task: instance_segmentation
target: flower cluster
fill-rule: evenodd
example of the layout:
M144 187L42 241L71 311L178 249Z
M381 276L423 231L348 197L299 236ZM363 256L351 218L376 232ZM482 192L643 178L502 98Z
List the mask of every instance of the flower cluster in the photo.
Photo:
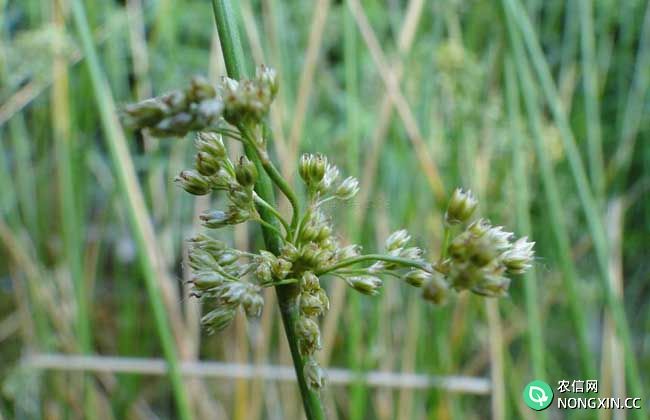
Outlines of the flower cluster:
M197 152L193 169L181 172L175 182L193 195L206 195L215 192L224 193L230 202L226 210L209 210L200 215L204 228L215 229L247 221L259 222L282 245L255 253L234 249L202 233L190 239L189 264L192 271L193 295L205 300L210 310L201 320L209 331L217 331L229 325L240 307L250 317L259 316L264 303L260 291L265 287L289 287L291 300L282 303L282 310L291 312L292 328L302 364L302 375L313 390L324 385L324 375L314 356L321 347L320 319L329 308L329 300L322 284L327 279L343 281L355 291L371 296L379 294L385 279L394 278L421 289L422 298L437 304L444 303L451 290L467 290L486 296L503 296L506 292L510 281L507 275L519 274L530 268L533 257L533 244L523 238L513 242L511 234L482 220L469 223L479 203L469 191L456 190L450 200L445 215L445 240L440 258L436 263L428 262L423 250L411 244L411 235L405 230L397 230L386 239L383 251L364 255L359 245L341 243L335 232L335 227L323 205L332 200L349 201L359 192L359 182L353 177L342 178L338 167L321 154L303 154L297 169L306 191L306 202L299 203L296 194L269 159L261 122L277 92L278 87L274 71L262 66L254 79L237 81L225 78L216 88L197 78L186 92L177 92L129 106L125 111L126 119L133 127L149 129L154 135L183 135L192 130L199 131L196 142ZM255 186L260 176L267 176L292 204L292 216L288 221L275 206L256 193ZM249 154L234 164L229 158L223 138L243 142ZM465 225L465 229L452 239L452 230Z
M531 267L534 256L534 242L529 242L525 236L513 242L514 234L506 231L500 226L493 226L483 218L470 223L463 231L453 238L444 251L450 258L443 258L436 266L436 273L423 289L423 297L436 303L444 302L450 288L458 291L467 290L480 295L491 297L501 297L506 295L511 281L508 275L522 274ZM478 203L471 192L457 189L450 200L445 217L447 231L450 232L452 226L468 223Z
M159 137L170 136L183 136L191 131L207 130L222 125L224 120L234 124L241 121L259 122L266 114L278 90L277 78L274 70L264 66L259 66L254 79L238 81L225 77L215 87L202 77L195 77L186 89L171 92L155 98L147 99L137 103L128 105L123 110L123 119L126 125L136 129L148 129L152 135Z

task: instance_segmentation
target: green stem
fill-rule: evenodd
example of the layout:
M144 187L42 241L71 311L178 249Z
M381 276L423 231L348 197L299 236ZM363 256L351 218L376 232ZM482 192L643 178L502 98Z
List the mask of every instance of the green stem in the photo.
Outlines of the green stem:
M260 218L258 219L253 219L257 222L264 227L265 227L271 230L276 233L276 234L282 238L283 238L283 234L282 233L277 227L272 224L267 222Z
M324 409L318 393L313 391L308 387L303 370L304 362L298 347L298 340L296 325L299 315L296 300L299 290L296 284L276 285L276 293L286 335L292 357L306 416L310 420L320 420L325 418ZM240 78L246 75L243 52L231 3L227 0L212 0L215 18L228 75L234 78ZM268 203L273 206L275 202L273 188L270 179L259 170L262 165L255 149L249 145L245 145L245 151L248 157L258 168L260 175L255 190L260 197ZM282 240L273 230L263 227L263 234L267 249L275 254L279 254L282 247ZM270 223L278 223L266 208L260 207L260 217Z
M299 208L299 203L296 195L294 191L273 164L264 150L260 150L256 145L258 144L253 134L248 127L243 126L239 129L250 144L255 152L264 170L270 178L288 199L291 205L293 210L291 222L291 231L294 231L298 223L298 218L300 213Z
M327 274L338 269L365 262L378 261L384 261L408 267L421 269L428 272L432 272L433 269L429 263L404 258L378 254L368 254L347 259L314 273L318 276Z
M445 223L444 228L443 240L440 258L440 262L442 262L446 259L448 251L449 244L451 237L451 227L449 226Z
M282 224L288 236L291 233L289 225L279 212L272 206L260 197L254 192L254 199L257 204L265 208L276 217L277 220Z

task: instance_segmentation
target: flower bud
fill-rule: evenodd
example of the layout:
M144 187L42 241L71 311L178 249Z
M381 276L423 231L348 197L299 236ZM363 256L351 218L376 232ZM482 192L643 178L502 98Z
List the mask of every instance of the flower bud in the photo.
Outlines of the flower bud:
M235 308L230 307L226 306L219 306L201 318L201 323L207 328L209 333L213 333L224 329L231 323L235 316L236 312Z
M312 390L318 390L322 388L325 383L324 372L318 364L314 359L309 359L305 364L303 369L303 373L308 386Z
M337 166L328 163L326 167L325 174L322 178L322 180L317 188L323 193L328 192L333 186L336 182L339 176L339 170Z
M320 288L316 291L316 295L320 301L323 312L328 311L330 308L330 302L328 297L324 289Z
M299 175L307 185L311 184L310 170L312 163L313 155L306 153L301 156L298 167Z
M242 304L246 313L247 317L259 317L262 311L264 303L263 297L258 293L248 293L244 295L242 300Z
M204 152L220 160L225 159L226 157L226 149L223 142L221 135L216 133L210 132L199 132L195 141L195 146L200 152Z
M322 242L326 240L331 236L332 232L332 231L331 227L325 224L323 224L318 231L317 236L316 234L315 240L318 242Z
M469 190L465 192L461 188L457 188L454 192L449 202L447 210L445 214L445 220L447 224L451 225L463 223L469 220L478 205L478 202Z
M279 89L279 84L277 79L277 75L274 69L271 68L264 65L260 65L256 71L256 78L259 84L268 89L271 95L271 99L275 97Z
M314 185L318 183L324 178L326 170L328 166L327 158L323 155L317 154L313 157L309 171L309 175L311 181Z
M225 212L220 210L210 210L204 212L199 215L200 220L202 220L204 226L210 228L219 228L224 226L228 224L229 219L229 215Z
M402 229L397 231L393 233L387 238L385 242L385 246L387 251L393 251L402 248L409 242L411 238L407 231Z
M205 78L201 76L196 76L191 79L190 86L188 93L188 99L193 102L198 102L205 99L209 99L215 97L216 93L215 87Z
M167 105L162 101L156 98L147 99L137 103L128 105L124 108L125 120L125 124L131 128L137 129L154 125L162 119L163 119L168 111Z
M226 304L233 305L238 305L242 300L245 294L249 293L250 287L249 285L238 281L230 281L225 283L216 290L216 296L219 302Z
M490 241L492 247L499 251L504 251L511 248L510 240L514 234L510 232L504 231L502 226L495 227L491 227L486 233L483 237Z
M477 267L483 267L489 264L497 258L501 254L501 250L499 248L495 247L493 242L491 242L487 236L483 236L483 237L473 240L468 244L468 252L469 260Z
M361 246L354 244L336 249L335 259L342 260L352 258L360 255L361 250Z
M249 187L253 187L258 177L258 173L254 163L249 160L246 156L242 156L239 161L238 165L236 166L235 171L236 178L240 185L246 188Z
M195 166L197 170L200 174L205 176L209 176L213 175L218 172L220 168L220 161L209 154L204 152L200 152L196 154L195 162Z
M271 266L272 274L278 279L284 279L289 273L292 267L292 263L282 258L278 258Z
M358 193L359 189L359 183L357 179L353 177L348 177L338 186L334 194L338 199L343 200L348 200L354 197Z
M217 254L215 257L218 264L224 267L232 264L236 262L242 254L238 250L232 249L227 249Z
M213 238L205 234L198 234L187 240L191 247L198 247L214 255L226 249L226 244L219 240Z
M190 170L184 170L173 180L179 185L186 191L194 195L206 195L211 191L211 187L208 181L198 173L194 171Z
M421 248L417 247L411 247L404 249L399 252L399 256L402 258L413 260L419 260L421 259L423 254L423 250Z
M503 255L502 261L510 274L521 274L523 273L532 267L532 263L534 256L533 248L535 244L534 242L528 242L527 237L522 237L515 242L510 250L505 252Z
M210 99L201 101L198 105L195 112L196 114L197 124L200 124L201 128L205 127L206 128L216 125L219 121L223 114L224 108L223 102L219 99Z
M299 296L299 307L302 314L309 317L313 317L321 315L324 311L321 299L316 295L308 293L302 292Z
M437 305L445 303L449 293L449 286L442 275L438 273L434 273L428 281L423 285L422 290L422 297L427 300Z
M305 316L299 317L296 327L298 336L300 343L300 347L302 355L310 355L321 348L320 332L318 324L312 319Z
M197 290L204 291L212 289L221 285L226 281L223 275L217 272L213 271L198 271L192 278L191 282Z
M265 262L258 264L257 268L256 266L255 274L258 279L261 283L265 283L273 281L272 280L272 276L271 267L269 263Z
M317 276L310 271L305 271L302 276L300 286L301 290L305 292L311 293L315 293L321 289L319 280Z
M210 253L200 248L195 248L190 251L188 256L189 258L189 263L191 268L195 271L214 270L215 268L219 268L217 263L213 257Z
M368 275L362 275L360 276L352 276L346 278L347 283L353 288L361 293L372 296L379 294L379 290L383 284L382 280L376 277Z
M410 271L404 276L404 280L409 284L416 287L420 287L423 283L431 278L430 274L423 270L415 269Z
M288 243L283 246L281 253L281 257L288 261L292 262L296 261L299 257L300 253L296 247L292 244Z
M478 294L482 296L491 297L502 297L507 296L507 292L510 284L510 279L506 277L499 275L489 275L484 277L482 281L471 289L472 292Z

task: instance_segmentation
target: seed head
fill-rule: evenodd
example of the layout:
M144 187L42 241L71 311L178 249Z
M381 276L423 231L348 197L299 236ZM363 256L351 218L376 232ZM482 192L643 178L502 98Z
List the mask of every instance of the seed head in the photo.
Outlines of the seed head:
M226 280L223 275L217 272L213 271L198 271L193 275L191 282L198 291L206 291L222 285Z
M448 225L453 225L463 223L469 220L478 205L478 202L469 190L465 191L458 187L454 192L449 202L447 210L445 214L445 220Z

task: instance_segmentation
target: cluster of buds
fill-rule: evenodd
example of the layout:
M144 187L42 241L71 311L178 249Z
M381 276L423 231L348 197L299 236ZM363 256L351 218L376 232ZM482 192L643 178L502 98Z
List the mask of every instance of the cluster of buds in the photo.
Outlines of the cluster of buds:
M245 281L246 276L254 270L255 264L239 262L245 253L228 247L224 243L201 233L188 241L190 245L189 256L189 264L193 273L191 280L193 287L192 294L213 304L214 308L202 317L201 321L209 332L219 331L228 326L234 318L239 307L243 308L248 317L259 317L263 307L263 299L260 293L261 287L253 283Z
M224 114L224 118L230 123L234 125L248 121L258 122L267 114L268 110L278 91L278 83L275 70L263 65L257 68L255 78L250 80L244 80L238 81L230 78L224 77L220 86L220 93L223 99L225 107Z
M451 198L445 216L446 243L456 227L465 226L464 230L443 246L443 254L437 264L427 262L423 250L411 244L411 235L405 230L397 230L387 238L381 253L363 255L359 245L341 245L334 232L334 227L322 205L331 200L348 201L359 192L359 182L353 177L341 179L339 169L321 154L305 154L300 159L298 170L307 191L306 207L300 211L295 194L268 159L265 138L256 136L264 132L260 123L277 92L278 87L274 70L261 66L254 79L236 81L225 77L219 86L213 87L197 78L186 92L178 92L127 107L125 112L127 121L137 128L147 128L155 135L184 134L190 130L200 131L196 141L197 152L194 169L181 172L175 181L190 194L206 195L214 191L224 192L230 202L226 210L209 210L199 216L206 228L217 228L247 221L257 221L272 231L283 246L275 253L264 250L254 253L229 248L224 243L202 234L190 239L189 265L192 270L192 294L206 301L206 306L213 308L201 319L209 331L217 331L229 325L240 307L250 317L260 316L263 305L261 288L291 284L295 298L281 304L296 314L295 330L299 352L304 361L302 373L310 388L317 389L324 385L324 375L316 360L316 352L321 349L320 317L329 309L329 298L320 283L326 278L339 279L358 292L370 296L379 295L385 278L397 278L414 287L421 288L422 298L437 304L443 303L451 291L467 290L486 296L505 295L510 281L505 275L520 274L532 266L533 244L525 238L512 242L513 235L482 220L469 223L479 203L470 192L457 189ZM293 208L291 223L253 190L259 175L256 165L243 156L236 164L229 159L221 134L244 143L262 160L261 165L279 189L289 198ZM279 222L263 220L257 210L258 205ZM230 123L234 128L218 128L224 122Z
M514 235L500 227L491 226L487 221L481 219L470 224L464 231L454 238L449 246L449 252L450 258L448 262L447 275L452 287L457 290L470 290L475 293L486 296L495 297L506 296L511 279L506 275L521 274L531 267L534 256L533 243L528 241L526 237L513 241Z
M351 199L359 192L359 184L357 179L353 177L348 177L339 182L339 168L328 162L328 158L320 154L303 154L300 160L298 169L300 175L306 186L310 197L318 195L322 198L328 195L343 201Z
M189 87L184 90L174 91L155 98L147 99L137 103L128 105L123 110L123 119L126 125L135 129L147 128L152 135L157 137L172 136L183 136L189 132L203 130L209 127L216 126L221 122L225 104L217 94L217 88L201 77L194 77L191 82Z
M317 361L315 360L314 355L321 347L320 330L318 322L318 317L322 316L329 308L329 300L325 291L321 287L319 278L310 271L305 271L302 276L299 284L300 290L297 301L299 309L300 317L297 326L300 352L305 359L304 374L309 386L313 389L321 388L324 384L324 374Z
M532 267L534 256L534 242L529 242L526 237L513 241L514 234L506 231L500 226L493 226L483 218L469 223L478 203L471 192L456 189L451 198L445 215L445 222L448 230L457 225L468 224L463 231L453 238L444 253L450 257L443 259L435 266L436 270L428 281L423 285L423 298L438 304L445 301L450 289L458 291L467 290L483 296L494 297L506 296L511 280L508 276L522 274Z
M175 182L188 192L195 195L205 195L213 191L225 191L230 203L227 210L209 210L204 212L199 216L205 227L215 229L244 222L253 218L259 217L254 204L254 193L253 189L258 176L256 166L243 155L235 165L228 157L221 136L210 132L199 132L195 144L198 150L195 160L195 169L183 171L175 178Z
M183 136L192 131L202 131L221 126L224 120L232 124L248 120L258 123L265 116L278 90L277 78L274 70L264 66L259 66L254 79L237 81L225 77L215 86L202 77L194 77L187 89L170 92L164 95L128 105L123 110L123 120L126 125L135 129L148 129L151 134L158 137L173 136Z

